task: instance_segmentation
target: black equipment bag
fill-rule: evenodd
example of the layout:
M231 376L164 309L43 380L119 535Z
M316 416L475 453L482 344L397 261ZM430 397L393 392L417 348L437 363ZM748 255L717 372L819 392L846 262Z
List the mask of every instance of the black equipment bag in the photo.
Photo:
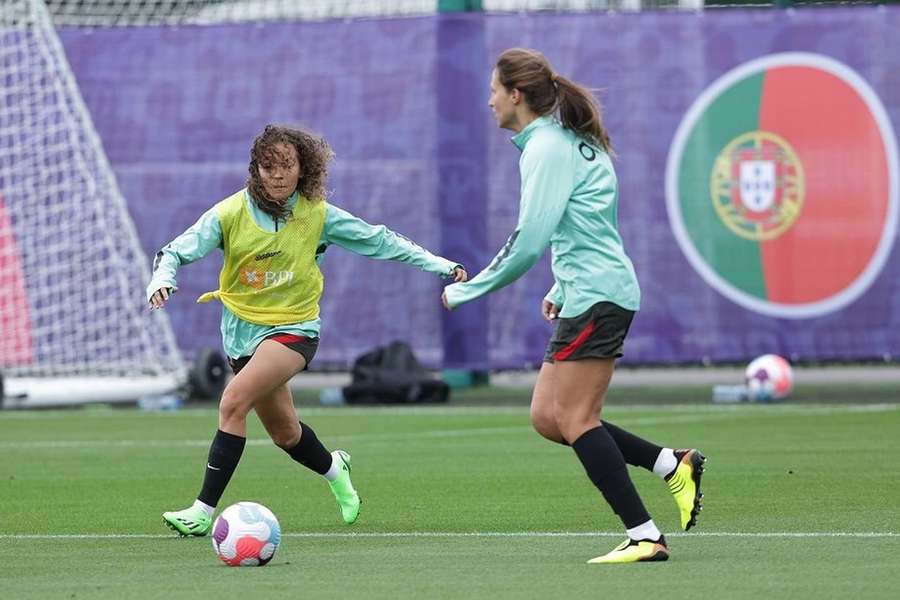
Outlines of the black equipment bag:
M354 363L352 370L352 383L342 389L346 404L391 404L447 402L449 395L449 386L443 381L436 379L421 366L409 345L401 341L394 341L387 345L378 347L358 357Z

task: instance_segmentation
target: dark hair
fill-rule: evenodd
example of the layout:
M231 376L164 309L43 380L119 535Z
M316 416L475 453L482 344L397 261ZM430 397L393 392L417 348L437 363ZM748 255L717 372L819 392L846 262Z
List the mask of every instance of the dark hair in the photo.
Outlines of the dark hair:
M589 141L601 147L608 153L612 153L612 147L609 135L602 122L602 110L599 103L589 89L556 73L544 55L536 50L520 48L512 48L503 52L497 60L496 68L499 81L508 90L518 89L523 95L528 106L539 115L544 115L557 113L563 126Z
M286 219L290 212L286 205L269 198L264 189L259 174L259 163L284 161L288 158L280 155L275 147L280 144L292 145L296 150L300 167L302 173L297 186L297 191L308 200L313 201L324 199L327 195L326 184L328 164L335 155L325 139L311 132L286 126L270 124L254 139L250 153L249 176L247 183L248 192L259 208L274 218Z

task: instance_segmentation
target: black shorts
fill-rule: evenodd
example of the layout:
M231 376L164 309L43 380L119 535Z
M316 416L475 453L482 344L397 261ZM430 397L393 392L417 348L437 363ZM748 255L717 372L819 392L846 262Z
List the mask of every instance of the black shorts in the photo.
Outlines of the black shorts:
M319 342L319 338L309 338L292 334L278 333L264 339L276 341L280 343L300 354L304 357L306 364L304 370L308 367L315 355ZM237 359L228 358L228 361L235 375L248 363L252 356L243 356Z
M577 360L587 358L617 358L622 356L623 345L635 313L610 302L597 302L583 313L573 318L557 318L555 325L555 329L545 352L544 361L552 363L556 361Z

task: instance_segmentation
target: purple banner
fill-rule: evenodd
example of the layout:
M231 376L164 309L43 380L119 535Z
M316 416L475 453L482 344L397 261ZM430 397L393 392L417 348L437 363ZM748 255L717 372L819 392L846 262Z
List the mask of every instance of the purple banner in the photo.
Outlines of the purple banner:
M268 122L300 123L325 134L338 155L331 175L332 202L372 222L382 222L436 252L464 262L473 274L485 266L513 230L518 208L518 153L492 121L487 105L490 68L499 51L515 45L542 49L559 72L598 90L617 153L620 229L642 285L643 303L626 344L626 362L633 364L741 361L770 351L797 360L850 360L900 355L900 267L895 243L897 173L891 170L900 110L900 8L570 14L446 15L420 18L205 27L62 30L60 36L149 256L213 204L244 184L250 140ZM518 282L448 318L439 304L441 282L412 268L376 262L333 248L326 255L322 342L316 363L345 365L365 349L397 338L408 340L427 365L503 368L535 366L551 332L539 315L539 302L551 283L548 257ZM852 185L853 174L885 181L844 196L855 202L870 191L878 200L818 227L824 237L850 218L855 232L872 230L873 242L860 245L860 265L844 265L840 257L823 258L823 277L787 269L806 250L795 242L790 256L777 253L771 236L790 226L787 208L802 205L797 224L823 204L813 190L830 187L831 172L849 173L839 185ZM827 84L831 75L868 109L877 128L846 139L873 139L885 156L862 155L843 139L805 149L802 142L833 125L826 120L798 133L778 119L781 96L797 98L841 124L856 109L845 104L826 105L809 87L778 95L806 75ZM202 346L219 347L217 306L193 304L197 295L216 286L220 256L181 269L179 291L168 310L180 344L189 356ZM732 252L719 249L711 233L771 214L777 227L753 226ZM704 230L693 208L716 204L714 170L697 156L735 176ZM752 196L762 204L744 211L748 186L766 190L769 181L778 183L773 194ZM843 268L847 275L819 294L816 282ZM802 168L804 195L781 185ZM743 132L773 131L772 141L764 136L741 147ZM787 53L812 63L774 63L765 57ZM694 199L691 184L708 186ZM711 141L710 133L723 135L721 148Z

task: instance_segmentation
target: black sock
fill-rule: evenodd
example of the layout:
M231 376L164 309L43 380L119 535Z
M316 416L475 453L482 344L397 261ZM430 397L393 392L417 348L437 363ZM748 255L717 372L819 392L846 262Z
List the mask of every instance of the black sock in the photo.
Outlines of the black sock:
M317 473L323 475L330 469L332 462L332 456L320 442L312 428L300 421L301 431L301 435L300 439L296 445L286 451L294 460L300 463Z
M202 488L198 498L201 502L213 507L217 505L241 457L245 444L246 438L217 430L209 450L208 460Z
M650 442L620 428L607 421L603 420L603 425L612 437L623 455L625 462L631 465L642 467L648 470L652 471L660 452L662 448Z
M588 476L624 524L627 530L649 521L650 517L628 474L626 463L614 439L602 425L583 433L572 445Z

